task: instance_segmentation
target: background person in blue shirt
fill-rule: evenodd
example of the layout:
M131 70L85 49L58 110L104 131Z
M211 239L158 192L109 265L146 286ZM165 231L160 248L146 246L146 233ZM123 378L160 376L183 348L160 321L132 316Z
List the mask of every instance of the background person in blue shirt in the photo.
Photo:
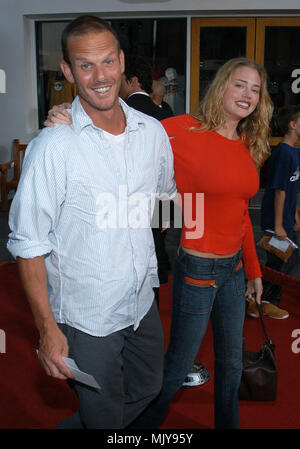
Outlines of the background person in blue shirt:
M284 135L283 140L277 145L272 154L268 166L268 175L266 187L262 202L261 213L261 226L264 231L268 229L274 231L277 238L284 241L287 237L295 242L295 236L294 231L300 231L300 219L299 214L296 208L297 204L297 192L299 176L299 155L298 151L295 147L296 142L300 137L300 105L294 106L285 106L279 110L278 121L280 128ZM270 317L278 319L283 319L289 316L288 312L278 307L281 295L281 287L263 279L263 287L262 304L264 314ZM296 264L297 258L296 250L292 255L288 261L284 262L275 255L267 252L267 259L266 266L285 274L289 274ZM248 315L254 317L258 317L258 312L255 303L250 303L248 309Z

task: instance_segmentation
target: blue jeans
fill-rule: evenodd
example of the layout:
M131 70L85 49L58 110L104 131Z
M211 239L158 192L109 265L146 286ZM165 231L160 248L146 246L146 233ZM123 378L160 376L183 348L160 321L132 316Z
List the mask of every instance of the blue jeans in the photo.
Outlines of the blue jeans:
M214 341L215 364L214 381L215 428L238 428L238 394L242 371L242 352L243 330L245 311L245 278L241 260L241 250L233 257L214 259L198 257L187 254L180 248L174 265L173 280L173 304L170 340L165 358L163 387L159 396L137 420L133 423L132 428L157 428L161 425L171 400L182 384L193 363L207 329L208 323L211 318Z

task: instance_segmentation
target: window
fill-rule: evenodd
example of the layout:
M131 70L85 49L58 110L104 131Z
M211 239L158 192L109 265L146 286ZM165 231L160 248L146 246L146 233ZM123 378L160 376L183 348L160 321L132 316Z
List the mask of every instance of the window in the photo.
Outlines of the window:
M168 102L176 115L180 114L185 112L186 58L186 43L187 23L185 18L163 19L113 19L109 21L118 34L122 48L126 54L133 54L145 57L151 64L153 71L153 79L159 79L164 82L166 89L166 95L164 100ZM68 21L41 21L36 23L36 29L38 84L38 94L39 126L42 127L48 111L53 105L68 101L72 101L76 95L76 88L65 80L60 70L60 62L62 58L60 41L62 32Z
M254 58L254 42L255 18L198 18L192 20L192 37L191 66L191 111L193 112L197 109L199 102L203 97L217 70L229 59L242 56L246 56L250 58Z
M192 19L191 72L191 112L195 111L209 84L219 67L228 60L235 57L244 56L255 60L265 67L269 78L268 86L269 92L274 104L274 111L271 123L271 134L270 145L272 150L282 138L277 121L278 109L283 106L293 104L300 104L300 54L299 50L300 34L300 18L282 18L198 18ZM260 171L260 187L265 188L267 172L267 161Z
M299 50L300 32L300 18L257 18L257 41L256 60L266 68L269 78L269 90L274 106L274 112L271 126L273 138L271 142L274 146L278 141L277 137L282 136L278 127L277 120L278 109L283 106L296 104L300 104L300 54Z

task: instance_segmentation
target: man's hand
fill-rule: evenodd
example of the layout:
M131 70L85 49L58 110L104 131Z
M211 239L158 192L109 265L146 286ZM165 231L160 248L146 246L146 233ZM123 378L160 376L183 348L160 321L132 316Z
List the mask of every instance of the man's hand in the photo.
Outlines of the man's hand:
M261 278L256 278L256 279L248 281L247 283L247 287L245 295L248 300L249 301L254 300L253 294L254 295L255 293L256 297L256 302L260 304L261 302L261 298L263 290L262 282Z
M39 358L43 367L48 375L56 378L61 379L74 378L73 374L64 362L63 363L62 357L68 357L68 345L67 340L63 333L61 332L56 323L54 323L40 334Z
M56 124L65 125L71 125L72 123L72 118L68 112L67 113L67 109L69 109L73 106L69 103L62 103L64 104L52 106L54 107L48 111L48 115L46 121L44 122L44 126L48 127L52 127Z

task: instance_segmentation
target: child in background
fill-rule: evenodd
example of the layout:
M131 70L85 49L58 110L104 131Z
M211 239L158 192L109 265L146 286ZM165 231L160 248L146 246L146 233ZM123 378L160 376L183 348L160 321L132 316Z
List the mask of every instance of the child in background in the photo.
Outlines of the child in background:
M262 202L261 213L261 226L264 231L271 230L275 232L275 236L282 241L288 238L295 242L295 236L294 231L300 231L300 218L297 209L297 192L299 176L299 155L298 151L295 147L296 142L300 137L300 105L283 107L279 110L278 121L280 128L284 135L282 142L279 143L274 150L269 161L267 183ZM279 319L283 319L289 316L288 312L278 307L281 295L281 287L263 279L263 288L262 301L263 313L272 318ZM292 255L285 263L275 255L267 252L267 259L266 266L285 274L290 273L295 266L297 257L296 250ZM250 302L248 309L248 315L255 317L259 316L255 302Z

